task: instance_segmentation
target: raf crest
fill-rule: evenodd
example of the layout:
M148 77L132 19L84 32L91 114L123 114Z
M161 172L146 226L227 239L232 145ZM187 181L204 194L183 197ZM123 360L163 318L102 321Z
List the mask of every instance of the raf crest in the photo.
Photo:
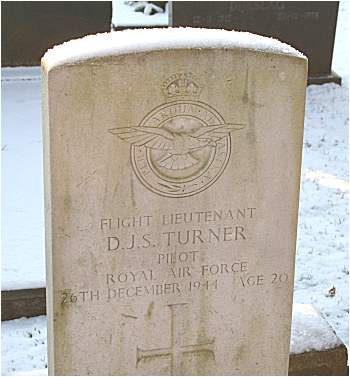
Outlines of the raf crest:
M223 172L229 160L231 149L231 133L235 132L244 128L244 123L227 123L217 111L207 104L198 101L202 88L198 80L193 73L180 72L169 77L161 87L167 103L159 106L146 115L138 126L119 126L108 131L131 145L131 160L134 172L144 186L153 192L166 197L187 197L198 193L213 185Z

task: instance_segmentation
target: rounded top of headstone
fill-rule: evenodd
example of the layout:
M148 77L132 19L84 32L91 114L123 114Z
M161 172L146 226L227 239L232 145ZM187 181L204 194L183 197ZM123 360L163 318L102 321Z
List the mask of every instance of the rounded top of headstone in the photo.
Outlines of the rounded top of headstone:
M306 57L299 51L287 44L274 39L246 32L240 32L215 29L193 28L187 27L185 28L163 28L141 29L128 30L90 35L82 38L69 41L54 47L46 52L42 60L42 64L46 69L50 69L64 65L76 64L87 60L112 56L160 50L182 49L246 49L269 53L286 55L306 59Z

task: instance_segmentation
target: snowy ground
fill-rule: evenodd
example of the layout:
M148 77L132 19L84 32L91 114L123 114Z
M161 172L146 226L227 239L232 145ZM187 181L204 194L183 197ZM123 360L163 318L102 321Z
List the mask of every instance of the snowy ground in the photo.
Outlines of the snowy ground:
M40 316L27 319L23 318L10 321L2 322L2 351L1 358L2 360L1 375L13 375L21 371L34 371L37 375L37 370L41 370L47 368L47 344L46 321L46 316Z
M340 87L331 84L318 87L314 86L308 87L307 100L307 106L304 142L297 250L294 301L300 303L311 303L324 314L342 339L348 344L348 279L349 275L348 264L348 193L349 193L347 160L348 156L348 85ZM334 297L327 293L333 286L337 289Z
M2 128L2 140L1 147L2 167L1 171L2 183L2 204L1 208L2 224L2 290L7 290L44 287L45 266L44 251L44 221L42 147L40 79L40 70L30 68L15 79L7 80L9 76L14 77L13 69L2 69L2 80L1 84L2 92L2 110L1 114Z
M333 69L343 77L343 87L332 84L308 87L303 156L295 283L295 302L312 304L325 316L342 340L348 344L348 195L349 191L348 176L348 145L349 41L348 19L349 15L349 2L343 1L340 8L334 55ZM21 70L20 74L27 75L26 80L20 78L8 80L15 73L2 71L2 190L2 289L11 289L43 287L45 283L44 250L42 159L41 115L40 102L40 82L36 73ZM2 322L2 374L13 374L19 371L46 368L45 317ZM335 295L330 295L329 290L335 286Z
M3 346L2 355L2 367L1 371L2 375L47 375L47 350L46 327L46 315L27 319L22 318L2 323L2 342ZM323 350L338 346L340 341L328 324L310 305L296 304L293 310L293 318L291 342L291 353L297 354L313 350Z
M349 1L342 1L340 6L334 53L333 69L344 78L341 88L333 83L320 86L309 86L307 90L306 117L305 123L298 233L294 298L295 302L313 304L327 319L344 342L349 345L348 325L349 321L349 302L348 281L349 277L348 258L348 209L349 192L348 169L349 86ZM327 294L333 286L337 289L334 296Z

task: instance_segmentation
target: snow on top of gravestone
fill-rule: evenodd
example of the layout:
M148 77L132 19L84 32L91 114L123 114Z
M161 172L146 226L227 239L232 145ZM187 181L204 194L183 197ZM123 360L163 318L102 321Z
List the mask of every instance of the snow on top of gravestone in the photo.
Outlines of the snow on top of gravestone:
M129 30L91 35L82 38L69 41L54 47L46 52L43 58L43 63L46 68L49 69L66 64L74 64L78 62L94 58L158 50L192 48L196 49L207 48L245 48L259 51L305 58L302 53L290 46L275 39L253 34L246 32L240 32L212 29L190 28L154 28L152 29L145 29Z

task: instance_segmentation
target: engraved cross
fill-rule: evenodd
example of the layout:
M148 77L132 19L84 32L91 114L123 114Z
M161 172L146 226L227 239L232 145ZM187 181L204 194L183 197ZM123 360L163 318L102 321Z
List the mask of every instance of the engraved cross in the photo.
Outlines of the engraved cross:
M182 317L182 307L188 304L185 303L176 304L166 305L169 307L171 314L171 343L169 347L144 350L138 347L137 348L137 360L136 367L143 359L161 357L166 357L170 358L170 374L172 375L180 373L182 357L182 354L208 352L215 360L214 347L215 338L201 343L191 345L183 345L181 341L181 331L180 329Z

